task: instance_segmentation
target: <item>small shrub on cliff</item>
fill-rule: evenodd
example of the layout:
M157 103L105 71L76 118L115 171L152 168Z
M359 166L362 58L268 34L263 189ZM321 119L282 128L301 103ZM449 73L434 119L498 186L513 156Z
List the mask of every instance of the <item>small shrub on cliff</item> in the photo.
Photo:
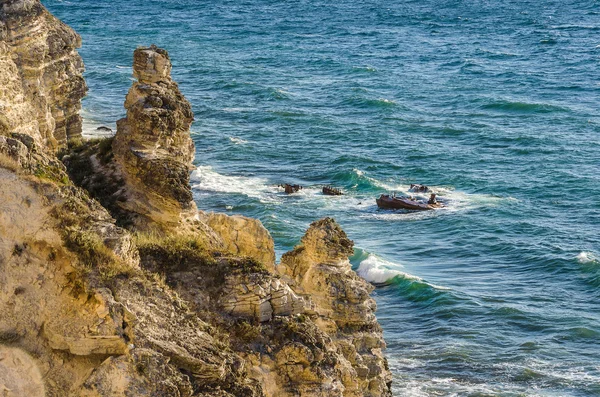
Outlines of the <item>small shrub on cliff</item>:
M264 274L270 274L269 270L260 262L253 258L247 257L246 257L229 261L231 269L234 273L247 274L255 273Z
M166 254L176 256L183 253L187 254L192 253L199 255L208 255L208 250L206 244L200 239L195 236L181 236L177 235L165 236L158 233L148 232L139 232L135 234L135 241L138 247L141 249L161 248L166 251Z
M34 171L34 176L41 179L45 179L51 181L62 184L69 184L70 182L68 175L56 164L51 164L45 165L39 164Z
M97 270L102 278L107 281L120 275L129 276L133 274L133 269L126 265L113 251L108 248L97 234L77 228L68 228L63 235L66 247L77 255L81 265L90 270Z
M15 172L20 168L18 163L13 159L1 153L0 154L0 166L1 168L5 168L11 171Z
M137 233L135 236L135 242L138 247L142 261L142 265L149 267L151 271L181 270L190 267L206 267L215 265L216 261L208 250L204 242L195 236L163 236L157 233L149 233Z
M253 325L245 320L237 320L234 324L231 330L232 335L237 338L244 343L249 343L253 342L260 337L261 333L261 329L260 325Z

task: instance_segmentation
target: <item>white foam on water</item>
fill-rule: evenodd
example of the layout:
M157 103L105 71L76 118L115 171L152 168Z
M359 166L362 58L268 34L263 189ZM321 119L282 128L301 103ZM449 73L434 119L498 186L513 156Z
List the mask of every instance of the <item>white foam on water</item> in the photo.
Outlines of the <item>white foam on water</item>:
M487 206L495 206L507 201L516 201L516 199L509 197L501 197L490 194L474 194L456 190L452 187L431 185L427 184L431 191L437 194L439 201L445 202L446 206L442 210L462 210L468 208ZM386 190L391 193L395 193L402 196L411 196L417 199L427 201L429 197L430 193L422 193L410 191L410 185L383 181L367 176L365 172L356 168L352 170L357 176L362 177L368 180L374 185Z
M229 137L229 140L233 143L237 145L243 144L247 144L248 142L248 141L241 138L235 137Z
M251 112L256 110L256 108L248 107L226 107L222 109L222 111L227 112L233 113L242 112Z
M386 260L374 254L368 254L367 258L360 263L356 273L361 277L367 281L374 284L384 284L392 282L393 279L397 277L407 280L413 281L426 284L438 290L450 290L450 288L439 286L425 281L420 277L395 269L398 268L403 268L403 265Z
M427 185L433 193L437 194L439 202L443 203L445 206L434 211L426 211L428 214L413 215L412 211L410 217L406 212L401 213L373 214L374 218L381 218L387 220L414 220L432 216L435 212L442 211L461 211L481 207L493 207L508 201L516 201L516 199L509 197L501 197L490 194L475 194L456 190L451 187ZM422 193L410 191L410 185L388 183L366 176L361 170L354 170L359 175L370 180L374 185L400 196L408 196L427 203L430 193Z
M362 215L362 217L373 218L388 221L413 221L420 220L433 217L438 215L438 211L444 210L442 209L431 211L405 211L399 212L391 210L383 210L375 213L367 214Z
M596 258L593 253L589 252L583 251L576 256L576 258L578 262L583 264L595 262Z
M416 279L420 279L418 278L390 268L395 267L404 267L402 266L378 257L370 253L369 256L360 263L356 273L361 277L367 281L376 284L383 284L391 281L394 277L399 276L410 277Z
M231 193L241 194L258 199L262 202L279 202L276 195L277 191L275 186L269 185L267 180L263 178L222 175L213 170L211 166L199 166L193 171L190 179L193 189L208 192Z
M85 138L100 138L109 137L114 135L116 131L116 125L111 125L103 124L93 120L84 117L82 120L82 136ZM112 129L112 132L108 131L97 130L97 128L103 126L108 127Z

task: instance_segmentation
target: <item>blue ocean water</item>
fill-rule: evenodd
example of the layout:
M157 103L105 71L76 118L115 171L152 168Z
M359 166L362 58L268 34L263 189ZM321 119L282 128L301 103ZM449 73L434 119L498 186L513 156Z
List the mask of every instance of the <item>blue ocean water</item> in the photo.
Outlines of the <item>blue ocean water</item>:
M91 133L99 125L112 125L125 114L122 104L131 82L132 51L139 45L155 44L170 50L174 78L193 105L197 121L192 128L198 154L192 180L199 208L260 218L274 237L278 255L295 246L311 221L333 215L358 246L352 262L363 277L380 285L375 292L397 396L600 396L600 115L600 2L588 0L537 1L519 0L307 1L299 1L87 0L47 0L42 3L81 34L90 92L84 103L85 126ZM449 207L423 214L377 210L374 197L386 192L406 193L410 183L424 183L434 188ZM346 196L329 197L319 194L324 183L345 189ZM305 188L297 195L285 196L278 183L301 183Z

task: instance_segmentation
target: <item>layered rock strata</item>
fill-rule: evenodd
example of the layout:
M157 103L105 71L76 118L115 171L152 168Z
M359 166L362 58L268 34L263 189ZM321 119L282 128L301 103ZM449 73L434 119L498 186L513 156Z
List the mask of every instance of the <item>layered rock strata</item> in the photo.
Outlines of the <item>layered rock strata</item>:
M86 93L87 87L82 76L83 63L76 50L81 44L81 38L69 27L54 17L36 0L0 0L0 135L15 133L27 134L35 141L39 149L53 151L64 145L70 140L81 136L82 122L79 112L81 108L80 101Z
M168 52L155 46L135 49L133 63L134 76L139 80L132 85L125 102L127 117L118 121L118 129L114 138L74 145L68 155L63 158L72 179L87 190L105 206L117 220L118 224L133 230L162 234L194 235L202 239L206 247L235 255L251 257L273 269L275 258L273 240L260 221L240 216L229 216L198 211L192 197L189 179L194 153L194 146L189 130L193 117L190 104L181 93L171 77L171 62Z
M192 196L189 180L194 154L194 145L190 135L189 128L193 120L191 106L179 90L178 86L171 78L171 64L169 56L165 50L153 46L148 48L139 48L134 52L133 73L137 81L133 83L125 102L127 117L117 122L117 132L112 143L114 160L118 165L125 182L123 195L124 199L119 204L121 208L135 215L134 222L139 229L151 221L155 224L166 226L179 223L181 214L196 210Z
M72 185L63 169L57 167L51 172L37 173L54 162L33 145L31 151L18 137L0 141L0 183L11 189L0 189L0 322L0 388L4 396L152 396L261 396L260 387L247 377L243 360L231 350L225 335L204 321L157 276L143 271L139 265L139 254L128 232L116 226L107 211L80 189ZM20 166L27 159L28 168Z
M315 314L315 323L323 331L330 336L344 357L352 365L351 378L345 386L349 389L357 391L358 395L383 396L390 394L391 376L382 352L385 347L381 328L375 317L376 304L369 294L375 289L352 270L348 257L353 254L353 243L333 219L326 218L312 224L302 239L301 244L292 251L283 255L278 271L296 292L314 302L309 311Z

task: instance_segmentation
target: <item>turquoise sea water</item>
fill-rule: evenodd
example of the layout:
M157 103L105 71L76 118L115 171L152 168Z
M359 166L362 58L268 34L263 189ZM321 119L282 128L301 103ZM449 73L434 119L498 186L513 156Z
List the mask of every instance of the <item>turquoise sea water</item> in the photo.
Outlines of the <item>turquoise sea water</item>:
M42 3L81 34L90 92L83 104L87 130L114 123L125 114L122 104L131 82L132 53L136 46L154 43L169 50L174 66L172 75L193 105L197 120L192 129L197 152L192 182L199 208L260 218L274 237L278 255L294 246L312 220L333 215L358 246L352 263L366 279L381 284L375 292L397 396L600 396L600 115L600 1L432 1L220 1L204 2L188 0L72 1L47 0ZM406 192L410 183L428 183L449 203L446 209L425 213L378 211L374 197L387 191ZM300 195L286 196L276 185L286 182L305 185ZM324 197L319 192L323 184L332 184L348 192L342 197Z

